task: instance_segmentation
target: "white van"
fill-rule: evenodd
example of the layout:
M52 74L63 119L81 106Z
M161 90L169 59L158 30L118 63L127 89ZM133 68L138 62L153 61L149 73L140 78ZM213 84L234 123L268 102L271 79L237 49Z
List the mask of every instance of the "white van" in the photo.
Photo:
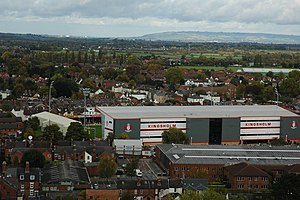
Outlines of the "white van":
M135 169L136 175L138 177L142 177L142 171L139 169Z

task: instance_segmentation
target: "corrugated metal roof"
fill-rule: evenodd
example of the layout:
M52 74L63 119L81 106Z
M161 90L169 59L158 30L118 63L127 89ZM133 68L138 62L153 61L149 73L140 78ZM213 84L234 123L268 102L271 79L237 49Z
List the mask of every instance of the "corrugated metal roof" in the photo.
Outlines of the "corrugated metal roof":
M123 118L127 119L134 118L165 118L172 117L195 118L220 118L241 117L245 117L249 116L256 117L282 117L280 116L290 117L299 116L295 114L276 105L255 105L251 106L142 106L110 107L98 107L101 113L105 113L114 118Z
M177 145L162 144L157 147L168 157L171 162L178 164L223 164L221 165L229 164L233 164L242 162L246 162L251 164L270 165L281 165L296 164L300 164L300 150L299 146L285 146L281 147L275 146L239 146L217 145L185 145L175 144ZM179 157L177 160L173 155L178 155Z

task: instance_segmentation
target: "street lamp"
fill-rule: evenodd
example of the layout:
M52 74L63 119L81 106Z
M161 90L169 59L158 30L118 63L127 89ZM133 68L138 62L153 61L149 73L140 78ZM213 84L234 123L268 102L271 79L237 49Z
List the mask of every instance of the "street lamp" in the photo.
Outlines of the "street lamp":
M211 97L211 105L214 105L213 98L213 88L214 80L212 76L211 76L209 80L211 87L211 95L210 93Z
M83 88L84 100L84 130L86 130L86 97L89 96L90 92L90 88Z
M51 111L51 90L53 86L54 81L52 81L49 87L49 114Z
M276 101L277 107L279 103L279 93L277 89L277 87L275 87Z

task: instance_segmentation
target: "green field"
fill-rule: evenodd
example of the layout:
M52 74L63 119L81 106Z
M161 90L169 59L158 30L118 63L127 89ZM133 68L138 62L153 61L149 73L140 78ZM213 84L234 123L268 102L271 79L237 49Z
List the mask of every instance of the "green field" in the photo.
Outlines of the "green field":
M179 66L180 68L189 69L207 70L225 70L225 69L227 70L236 71L241 69L241 67L223 67L219 66L221 67L217 66Z
M87 128L87 129L89 133L94 138L102 138L102 129L101 125L91 124L92 125L88 125Z

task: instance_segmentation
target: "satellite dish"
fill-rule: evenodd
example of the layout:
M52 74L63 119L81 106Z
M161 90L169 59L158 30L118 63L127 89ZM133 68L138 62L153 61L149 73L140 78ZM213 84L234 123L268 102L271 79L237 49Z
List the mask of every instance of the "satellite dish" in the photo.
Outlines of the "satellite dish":
M33 138L33 136L29 135L28 138L30 140L34 139Z

